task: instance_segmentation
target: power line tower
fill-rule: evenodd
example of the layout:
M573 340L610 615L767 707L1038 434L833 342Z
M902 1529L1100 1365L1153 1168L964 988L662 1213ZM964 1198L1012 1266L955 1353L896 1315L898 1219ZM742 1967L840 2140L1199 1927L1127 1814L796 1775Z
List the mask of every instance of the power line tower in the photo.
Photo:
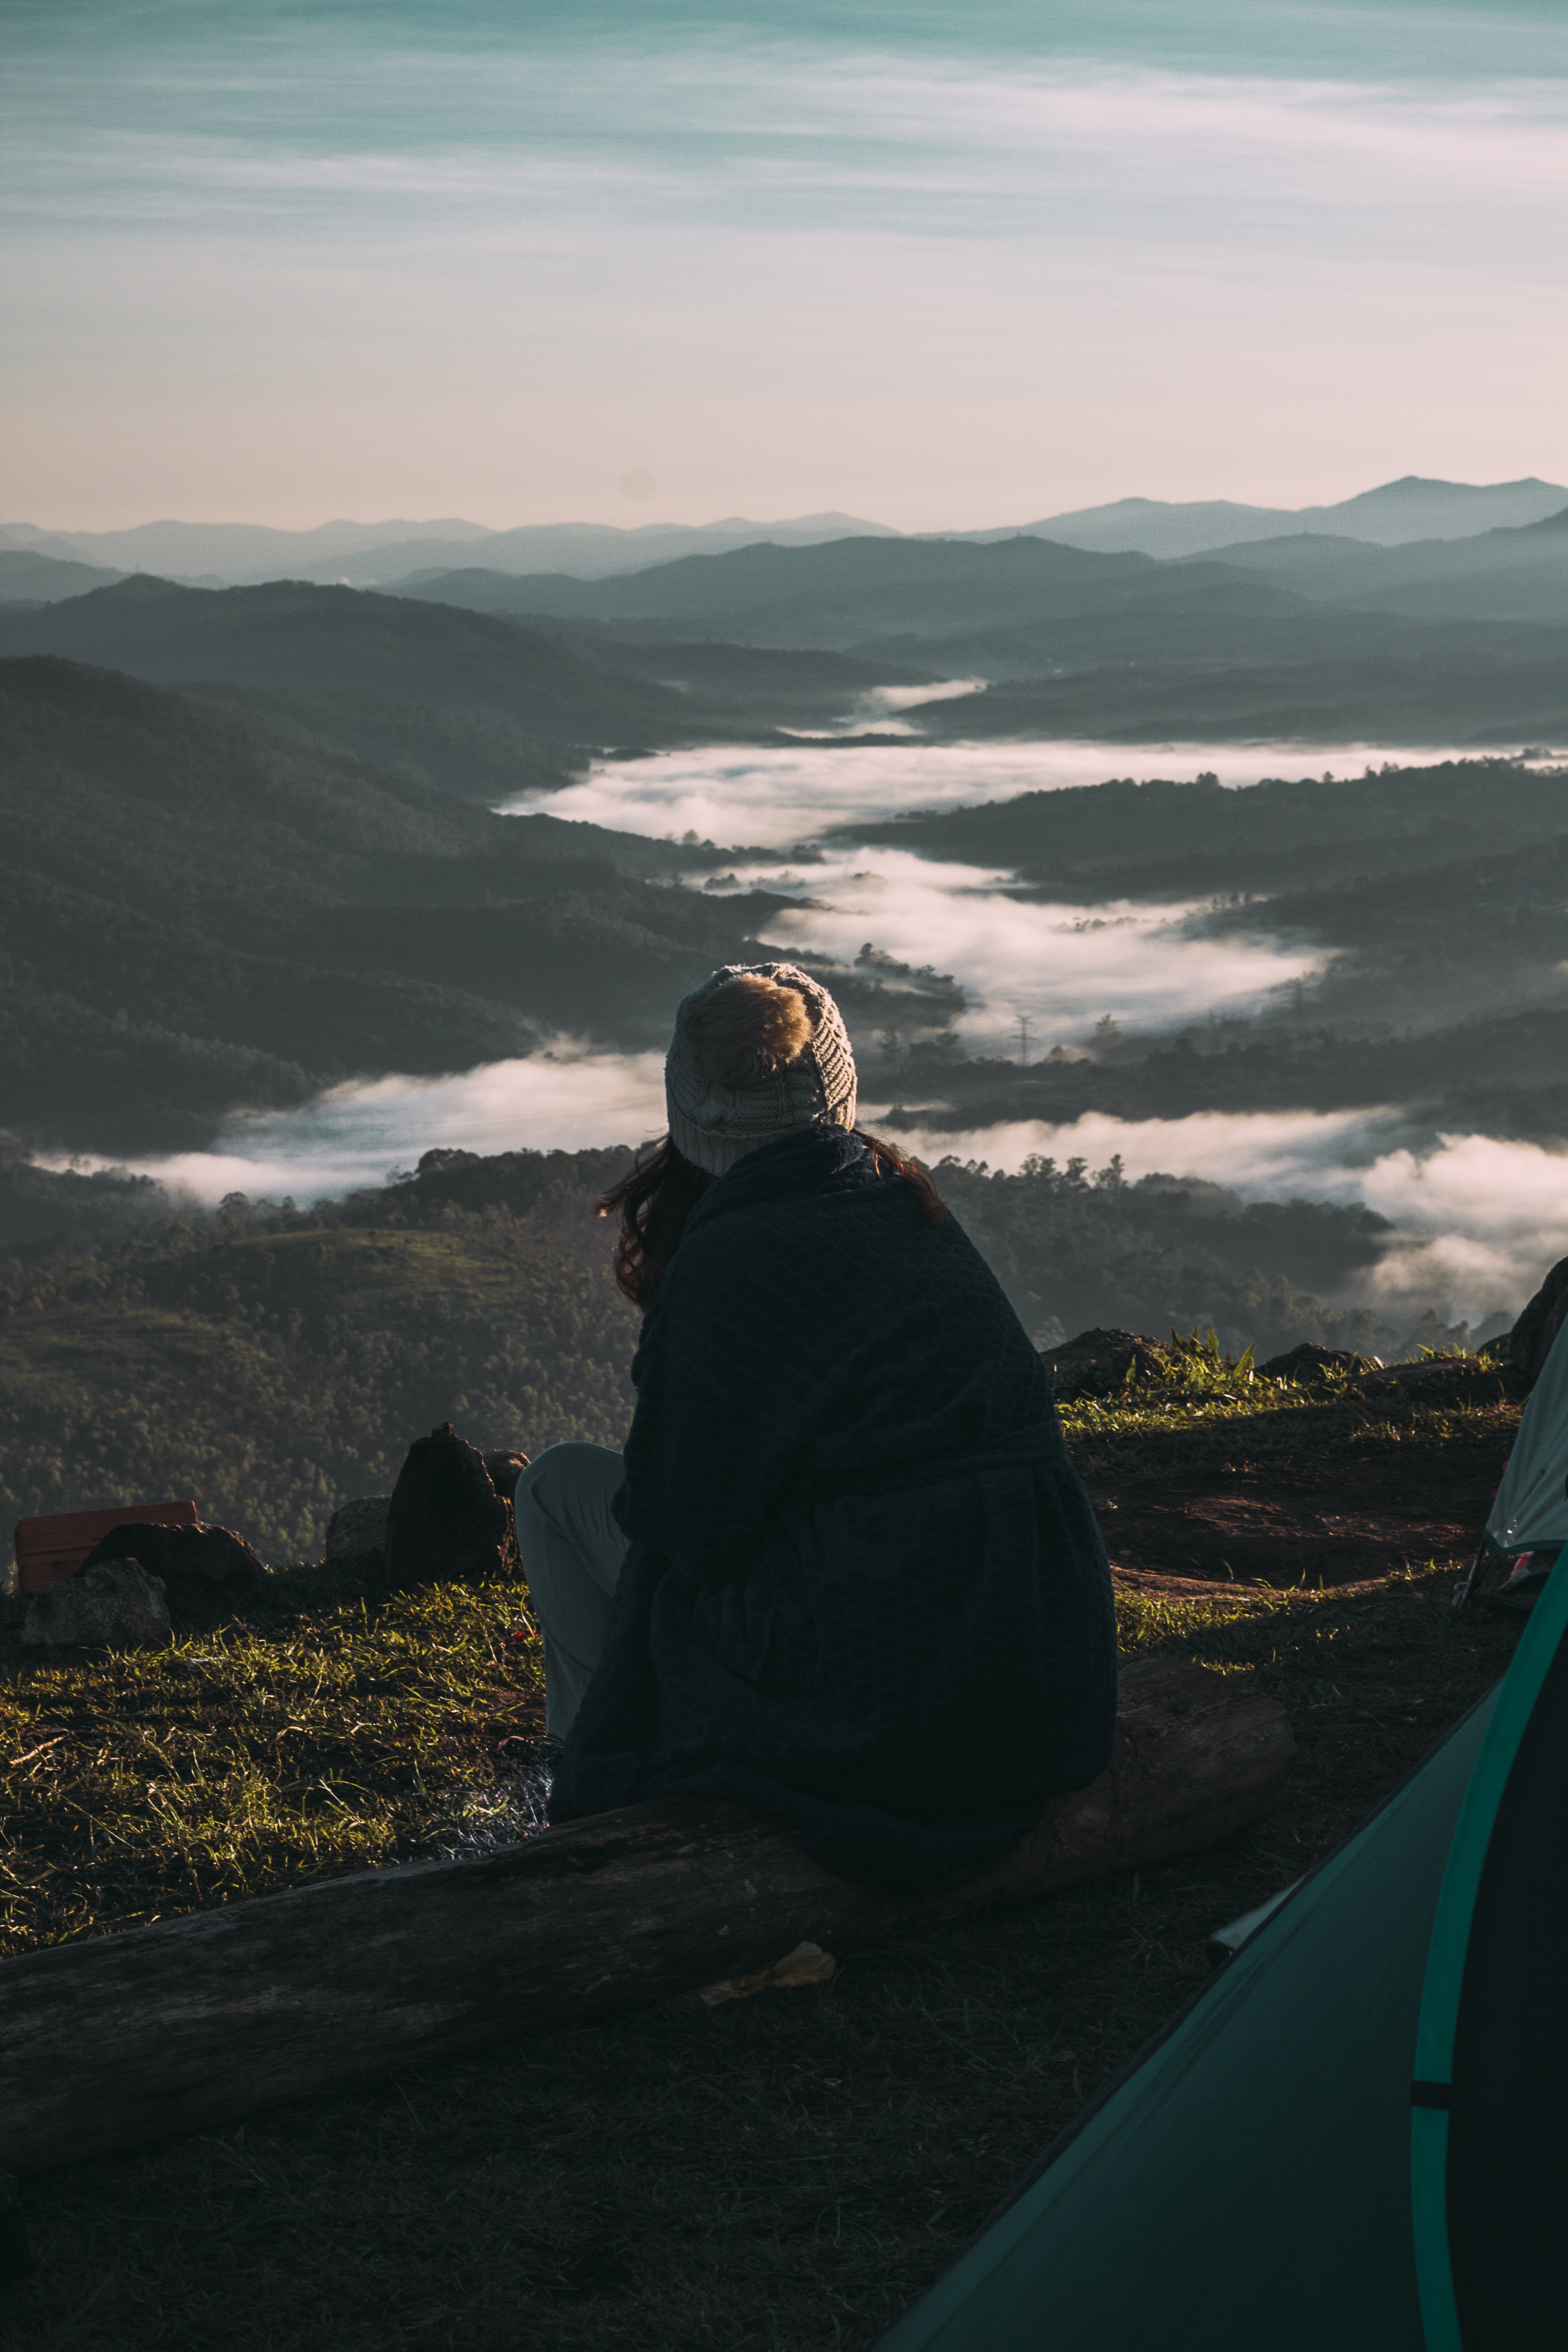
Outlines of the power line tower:
M1028 1067L1031 1039L1031 1025L1028 1014L1021 1012L1016 1016L1018 1063L1021 1067Z

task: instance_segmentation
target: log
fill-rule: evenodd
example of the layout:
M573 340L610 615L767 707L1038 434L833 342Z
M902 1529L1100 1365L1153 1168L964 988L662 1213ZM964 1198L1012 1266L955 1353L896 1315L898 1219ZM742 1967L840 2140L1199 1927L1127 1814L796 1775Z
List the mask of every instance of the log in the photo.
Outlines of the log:
M413 1864L346 1875L142 1927L18 1955L0 1964L0 2172L29 2173L237 2119L268 2105L344 2087L469 2050L494 2038L544 2030L767 1966L805 1939L833 1948L996 1902L1011 1902L1204 1848L1270 1811L1289 1771L1294 1745L1285 1710L1247 1681L1178 1664L1150 1661L1123 1674L1114 1763L1089 1789L1050 1802L1037 1827L995 1871L943 1896L900 1902L843 1881L814 1863L782 1825L731 1803L691 1799L628 1807L545 1832L477 1860Z

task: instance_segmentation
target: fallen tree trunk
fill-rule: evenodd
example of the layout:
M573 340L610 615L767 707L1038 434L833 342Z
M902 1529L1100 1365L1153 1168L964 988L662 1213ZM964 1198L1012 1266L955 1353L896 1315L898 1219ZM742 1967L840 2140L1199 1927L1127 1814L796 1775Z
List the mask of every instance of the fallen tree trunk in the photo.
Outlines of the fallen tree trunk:
M1245 1681L1155 1661L1123 1675L1114 1764L1090 1789L1051 1802L1035 1832L989 1876L942 1897L900 1903L841 1880L811 1861L781 1825L728 1802L685 1800L630 1807L546 1832L479 1860L419 1864L361 1873L136 1929L24 1954L0 1964L0 2171L30 2172L237 2118L266 2105L365 2081L521 2032L533 2032L768 1965L805 1938L839 1948L912 1920L931 1920L1199 1850L1269 1811L1289 1772L1294 1744L1284 1710Z

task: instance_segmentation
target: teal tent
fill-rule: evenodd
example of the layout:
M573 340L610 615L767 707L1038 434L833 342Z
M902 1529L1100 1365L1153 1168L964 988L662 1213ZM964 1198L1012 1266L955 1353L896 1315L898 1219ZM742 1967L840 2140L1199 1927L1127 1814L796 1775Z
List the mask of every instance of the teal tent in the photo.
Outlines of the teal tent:
M1473 1565L1455 1597L1456 1609L1468 1604L1490 1560L1500 1557L1509 1565L1506 1579L1489 1597L1493 1602L1530 1610L1552 1562L1568 1538L1568 1325L1565 1321L1551 1349L1529 1400Z
M1526 2352L1568 2340L1568 2292L1558 2251L1568 2209L1568 2011L1556 1980L1568 1944L1568 1550L1563 1552L1529 1620L1508 1674L1363 1829L1278 1904L1191 2003L1064 2135L964 2256L882 2340L878 2352Z
M1497 1551L1509 1556L1544 1547L1556 1553L1568 1540L1568 1324L1564 1322L1526 1404L1511 1454L1487 1522L1486 1536Z

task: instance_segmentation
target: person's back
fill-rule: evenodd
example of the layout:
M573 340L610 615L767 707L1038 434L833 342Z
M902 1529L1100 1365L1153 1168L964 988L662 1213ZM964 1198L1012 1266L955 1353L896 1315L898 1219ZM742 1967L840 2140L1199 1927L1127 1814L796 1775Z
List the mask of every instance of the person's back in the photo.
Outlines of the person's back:
M1090 1507L1065 1454L1045 1370L991 1273L923 1177L886 1147L819 1116L747 1150L692 1195L649 1307L633 1370L638 1400L614 1514L627 1542L598 1658L555 1775L552 1821L678 1788L736 1797L792 1821L824 1859L860 1877L925 1884L979 1868L1023 1834L1051 1791L1086 1785L1109 1761L1115 1714L1115 1648L1108 1568Z

